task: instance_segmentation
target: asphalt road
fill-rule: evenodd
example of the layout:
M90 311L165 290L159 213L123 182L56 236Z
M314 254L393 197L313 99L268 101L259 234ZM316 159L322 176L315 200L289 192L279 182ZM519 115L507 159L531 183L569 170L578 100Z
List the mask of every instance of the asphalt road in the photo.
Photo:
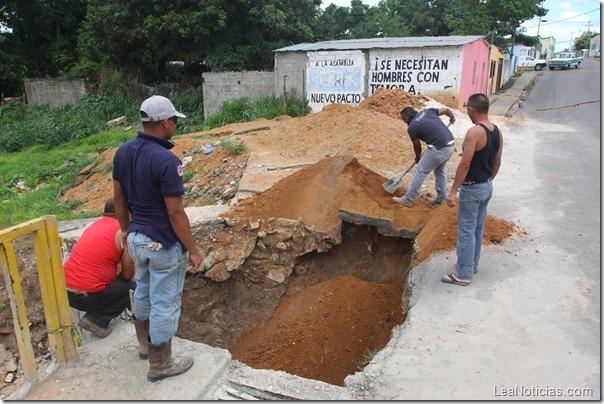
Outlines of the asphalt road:
M548 210L558 212L550 218L552 229L551 238L561 245L565 245L576 254L578 269L599 283L600 277L600 198L601 194L600 123L600 62L592 59L587 59L580 68L567 70L545 70L527 99L523 104L523 111L526 117L536 122L532 127L539 151L535 156L535 163L544 175L537 192L543 199L539 202ZM561 126L552 128L552 124Z

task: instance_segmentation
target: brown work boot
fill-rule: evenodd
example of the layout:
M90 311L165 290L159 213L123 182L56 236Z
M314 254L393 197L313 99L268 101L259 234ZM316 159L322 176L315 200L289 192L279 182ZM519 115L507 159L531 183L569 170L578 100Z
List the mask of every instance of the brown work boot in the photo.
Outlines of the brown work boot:
M93 322L85 317L83 317L78 321L77 326L78 326L92 333L96 336L100 338L104 338L111 334L112 330L110 326L103 328Z
M149 320L133 320L135 328L137 339L139 343L139 359L148 359L148 348L149 326Z
M166 342L161 344L156 344L148 343L148 349L150 368L147 377L151 381L157 381L169 377L178 375L183 373L190 369L194 362L192 358L188 357L172 359L171 340Z

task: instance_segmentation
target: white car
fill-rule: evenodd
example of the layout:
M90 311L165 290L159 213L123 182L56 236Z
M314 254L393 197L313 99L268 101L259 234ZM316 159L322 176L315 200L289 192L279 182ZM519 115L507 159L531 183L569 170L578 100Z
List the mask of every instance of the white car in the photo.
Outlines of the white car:
M525 57L520 59L518 65L519 67L528 68L533 68L536 70L541 70L547 66L547 62L544 60L538 59L528 56Z

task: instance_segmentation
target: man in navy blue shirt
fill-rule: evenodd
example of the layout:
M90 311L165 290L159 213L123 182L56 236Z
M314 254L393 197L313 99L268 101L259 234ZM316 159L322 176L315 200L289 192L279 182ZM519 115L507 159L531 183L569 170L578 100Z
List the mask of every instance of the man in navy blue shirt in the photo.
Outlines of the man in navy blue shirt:
M176 110L170 100L161 96L152 96L144 101L139 109L143 128L136 138L123 144L115 154L113 172L115 205L122 233L127 239L127 247L136 265L137 271L136 276L137 286L134 296L134 321L138 341L141 346L148 345L149 371L147 377L151 382L186 372L194 364L191 357L172 358L171 341L177 330L181 311L181 297L188 264L193 272L200 266L202 260L193 238L188 217L181 202L184 194L182 165L178 157L169 151L175 144L171 141L178 119L186 116Z
M416 157L415 161L417 165L414 172L414 177L410 187L404 197L393 197L394 201L402 205L411 208L418 194L421 186L426 176L433 171L436 179L435 184L437 196L429 203L434 207L440 205L446 198L446 164L454 151L454 138L451 132L438 116L447 115L452 125L455 121L455 116L449 108L430 108L417 112L411 107L405 107L400 113L402 119L408 126L408 133L412 141ZM427 144L427 150L422 154L421 140Z

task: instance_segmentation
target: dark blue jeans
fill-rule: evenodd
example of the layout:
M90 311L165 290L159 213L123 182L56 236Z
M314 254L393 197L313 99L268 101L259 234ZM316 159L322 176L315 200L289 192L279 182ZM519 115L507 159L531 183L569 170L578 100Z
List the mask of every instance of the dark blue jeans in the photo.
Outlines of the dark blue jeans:
M70 306L78 310L87 312L84 317L101 327L105 328L109 325L110 321L116 317L126 308L131 309L129 295L129 290L136 290L136 282L132 281L127 281L117 278L115 281L107 285L105 289L99 292L94 292L83 295L68 291L68 297Z

